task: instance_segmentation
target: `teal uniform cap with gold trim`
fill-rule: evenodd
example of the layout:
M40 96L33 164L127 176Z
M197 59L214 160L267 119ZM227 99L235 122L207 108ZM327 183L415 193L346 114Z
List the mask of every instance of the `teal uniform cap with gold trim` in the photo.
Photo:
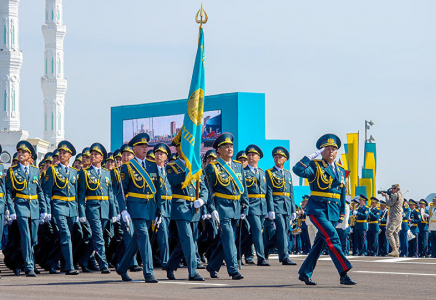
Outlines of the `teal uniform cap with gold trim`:
M153 149L149 150L147 152L147 158L150 159L154 160L155 159L155 155L154 154Z
M117 149L115 150L113 156L114 154L114 158L120 157L121 159L122 156L121 149Z
M52 162L53 158L53 153L51 152L47 152L49 153L46 153L44 157L44 161L48 161Z
M133 150L132 147L127 144L123 144L121 148L121 154L125 152L129 152L133 154L134 156L135 154Z
M417 201L413 199L409 199L409 206L411 204L415 204L415 205L419 203Z
M72 156L75 156L76 154L76 150L74 146L73 146L71 142L64 140L60 142L59 143L57 149L58 150L64 150L70 153L71 153Z
M360 193L359 200L364 199L362 200L368 201L368 199L365 195L361 194Z
M256 145L252 144L246 147L245 151L247 155L250 153L254 153L259 155L261 159L262 157L263 159L263 153L261 149Z
M421 199L419 202L419 204L426 204L424 205L428 206L428 202L424 199Z
M287 159L289 159L289 153L287 149L283 147L279 146L277 147L275 147L272 152L272 156L274 157L276 155L281 155L285 157Z
M114 161L115 160L114 157L114 152L109 152L106 159L106 162L110 160Z
M53 157L57 156L58 158L59 156L59 151L60 150L56 149L53 151Z
M316 148L319 149L326 148L324 147L331 146L336 147L338 150L341 146L341 141L339 137L337 135L329 133L324 135L319 138L316 144Z
M236 159L239 160L240 158L244 158L247 159L247 155L245 151L243 150L241 151L239 151L236 156Z
M351 202L354 203L359 204L359 200L360 198L361 197L357 196L353 198Z
M386 205L386 200L384 199L380 199L379 203L380 201L380 205Z
M75 162L76 161L82 162L82 153L78 153L75 158Z
M169 161L175 160L174 161L178 159L178 153L172 153L169 158Z
M150 139L149 135L146 133L139 133L130 140L128 144L131 147L142 145L148 145L148 143Z
M90 147L90 152L95 151L102 155L103 157L103 161L105 161L107 157L107 152L104 146L100 143L93 143Z
M40 169L45 166L45 162L43 161L41 161L38 165L39 169Z
M18 154L16 151L13 156L13 160L11 161L18 161Z
M233 145L234 138L232 134L230 133L224 133L222 134L216 138L213 144L213 148L216 149L222 145L227 144L231 144Z
M216 150L212 149L211 149L207 151L203 159L205 162L207 158L212 157L216 159L217 157L217 155Z
M159 151L163 152L164 153L169 157L171 156L171 151L169 146L165 143L159 143L155 145L152 151L155 153Z
M90 152L91 152L89 147L85 147L82 151L82 156L90 157Z
M381 201L379 199L375 197L372 197L370 198L372 202L374 202L378 203Z
M28 152L31 154L32 158L37 157L36 152L34 148L30 142L24 140L17 142L16 150L23 150Z

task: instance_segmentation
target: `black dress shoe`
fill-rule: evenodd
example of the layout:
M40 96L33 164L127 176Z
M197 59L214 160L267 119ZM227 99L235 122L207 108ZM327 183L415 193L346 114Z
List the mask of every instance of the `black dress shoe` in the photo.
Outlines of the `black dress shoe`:
M199 263L198 263L196 267L196 269L206 269L206 268L203 264Z
M283 262L282 260L282 265L297 265L296 263L292 261L288 258L286 258Z
M69 270L65 272L65 275L79 275L79 272L78 271L74 269L75 270Z
M82 273L92 273L92 271L86 266L82 266Z
M36 274L40 274L40 271L36 268L34 268L35 275Z
M174 275L174 271L172 269L168 268L166 268L167 276L168 279L171 280L176 280L175 276Z
M101 270L101 274L109 274L112 272L107 268L105 268Z
M158 283L158 280L154 277L156 276L152 275L150 276L146 278L145 277L145 282L148 283Z
M357 283L350 278L348 274L347 275L340 277L340 284L347 285L356 285Z
M305 282L306 285L317 285L317 283L311 280L312 279L306 276L299 275L299 278L297 278L301 281Z
M13 272L16 276L20 276L20 271L21 271L19 267L18 267L14 269Z
M37 277L37 276L34 271L35 270L31 270L26 273L26 277Z
M139 272L143 270L143 268L137 265L135 265L131 267L130 270L132 272Z
M205 280L202 276L197 273L197 274L191 277L189 277L189 281L205 281Z
M208 267L206 267L206 269L209 273L211 278L219 278L218 274L217 272L212 270Z
M244 276L238 272L232 275L230 276L232 276L232 280L240 280L244 278Z
M270 265L269 261L265 259L266 260L259 260L257 264L257 266L270 266Z
M51 269L50 267L49 274L59 274L59 271L58 273L56 269L52 267Z
M116 273L121 276L123 282L124 281L132 281L132 279L128 276L127 272L123 273L122 273L117 270Z
M96 264L91 264L90 266L89 264L89 269L94 271L98 271L99 269Z
M256 263L255 264L254 260L246 260L245 263L249 265L255 265Z

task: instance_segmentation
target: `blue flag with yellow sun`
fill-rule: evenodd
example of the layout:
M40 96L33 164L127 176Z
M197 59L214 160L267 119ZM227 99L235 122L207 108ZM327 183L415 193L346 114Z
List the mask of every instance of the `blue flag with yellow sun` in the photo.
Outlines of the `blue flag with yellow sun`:
M183 185L183 188L187 186L191 183L200 179L202 173L201 160L201 139L203 127L203 112L205 89L204 64L204 36L202 27L200 25L198 45L194 68L188 97L187 111L185 114L182 128L179 133L181 141L181 157L185 162L187 169L187 175Z

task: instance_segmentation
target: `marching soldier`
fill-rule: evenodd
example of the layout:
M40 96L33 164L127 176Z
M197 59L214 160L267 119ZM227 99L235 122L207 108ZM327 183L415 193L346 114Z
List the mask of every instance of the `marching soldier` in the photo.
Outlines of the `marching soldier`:
M386 200L382 198L381 200L380 198L380 221L379 225L380 229L379 240L379 256L386 256L389 252L389 244L386 235L386 229L388 214L388 210L386 204Z
M365 205L368 200L366 196L360 194L359 207L352 213L356 216L355 223L356 221L355 231L356 253L359 256L365 256L367 253L367 234L368 226L367 222L369 213L369 209Z
M404 198L403 206L402 219L401 228L399 232L400 249L399 257L406 257L408 256L409 248L408 237L407 239L408 234L408 230L410 229L409 225L409 221L411 210L408 206L408 201Z
M61 141L58 145L59 157L60 163L50 167L45 176L46 178L44 188L46 197L51 200L51 212L58 227L60 232L60 241L62 254L65 260L65 275L79 275L78 271L74 269L71 235L72 229L78 215L77 186L78 170L69 166L69 159L77 153L74 147L69 141Z
M34 148L28 141L20 141L17 145L17 149L19 164L9 168L8 180L6 183L6 197L10 214L10 218L13 220L17 219L21 238L21 249L25 265L25 272L27 277L36 277L35 268L33 247L37 244L38 221L43 221L46 217L46 202L43 191L38 180L39 176L39 172L38 168L31 166L29 163L30 158L36 155Z
M415 238L409 241L409 248L408 257L418 257L419 234L419 229L418 224L421 223L421 219L422 221L421 215L419 211L420 210L416 208L417 203L418 202L412 199L409 199L409 206L411 211L410 214L409 220L410 226L410 230L413 235L415 235Z
M428 257L428 225L429 213L427 209L428 203L425 199L421 199L419 203L420 209L421 218L421 222L419 224L418 222L419 234L419 242L418 247L419 257Z
M238 272L237 251L234 236L240 219L244 219L247 215L248 211L248 196L245 177L242 165L239 161L232 160L233 152L233 135L229 133L224 133L217 137L213 144L213 147L221 157L215 162L211 163L212 168L206 168L209 186L209 194L208 209L213 219L219 226L219 232L221 241L211 256L207 269L209 271L211 278L218 278L218 273L222 265L224 257L228 273L234 281L244 278L242 274Z
M263 240L262 235L262 230L265 217L264 216L268 214L273 220L275 214L273 210L269 211L268 212L267 207L273 208L273 203L267 204L266 200L267 186L265 171L259 168L258 165L259 160L263 157L263 152L257 145L249 145L245 151L248 163L244 170L247 189L249 202L249 208L247 218L250 225L251 237L249 242L249 246L254 243L258 259L257 266L268 266L270 265L268 261L265 257ZM268 200L272 202L271 196Z
M114 202L114 197L110 177L110 173L107 169L100 167L107 155L106 149L99 143L95 143L90 146L91 152L91 167L82 169L79 173L78 191L79 207L79 219L81 223L88 221L92 231L92 239L93 245L99 265L102 274L109 274L108 263L105 254L105 245L103 237L103 231L106 227L109 218L112 223L116 222L116 210ZM90 255L90 252L85 255Z
M288 243L288 239L287 235L289 230L290 222L296 219L296 209L294 200L292 180L290 171L284 169L284 164L289 158L289 151L283 147L277 147L273 149L272 154L275 163L274 167L266 171L267 185L268 187L266 196L268 205L272 203L273 207L268 207L268 212L274 212L274 214L268 213L268 219L274 219L276 227L275 236L269 241L265 247L265 253L268 257L269 251L277 245L279 253L279 261L284 265L295 265L297 264L289 259Z
M117 269L117 272L121 277L123 281L129 281L133 280L127 274L128 267L131 267L132 259L136 254L139 249L143 263L143 273L146 283L156 283L159 281L154 277L152 251L148 232L149 226L150 219L152 207L150 201L154 201L156 190L153 180L157 179L151 174L157 174L156 165L152 162L146 159L149 137L147 133L140 133L132 138L127 145L133 149L135 157L122 165L120 174L121 182L120 190L118 193L118 203L122 218L125 223L126 227L130 227L131 222L133 224L135 237L131 239L129 244Z
M185 257L188 268L189 280L194 281L204 281L204 279L197 271L197 248L194 240L196 228L194 222L199 222L200 214L196 210L201 208L207 201L207 189L202 179L199 180L199 198L196 197L196 188L192 182L184 188L181 188L187 176L185 163L181 158L181 143L177 135L172 142L172 143L180 157L173 163L168 164L166 168L167 178L172 188L171 219L176 221L177 229L179 238L179 242L170 257L166 266L167 278L171 280L175 280L174 271L176 271L182 258Z
M367 255L370 256L378 256L378 238L380 226L379 228L380 209L378 207L379 200L375 197L371 197L371 204L372 206L369 211L368 225L367 242L368 240Z
M316 146L319 150L312 154L301 159L293 168L294 173L299 176L309 180L311 192L307 207L307 214L318 230L312 249L299 270L299 280L304 281L306 285L317 285L311 279L317 261L326 244L329 250L329 254L340 275L340 284L351 285L357 284L346 273L353 267L343 253L338 235L335 229L336 223L344 220L346 191L345 182L345 172L343 168L335 162L337 151L341 145L340 138L333 134L326 134L317 141ZM319 160L314 160L320 153L323 159Z

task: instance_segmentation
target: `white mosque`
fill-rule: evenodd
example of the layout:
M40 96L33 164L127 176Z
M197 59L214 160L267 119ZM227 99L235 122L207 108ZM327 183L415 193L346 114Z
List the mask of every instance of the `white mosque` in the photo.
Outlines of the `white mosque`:
M40 80L44 99L44 139L36 138L30 139L28 131L22 129L20 125L20 72L23 61L23 54L19 48L19 20L18 11L20 0L0 0L0 19L2 28L0 28L0 94L2 101L0 101L0 140L3 150L0 156L0 161L8 167L11 163L17 142L21 140L27 140L33 144L38 154L38 162L44 154L54 149L60 141L64 139L64 117L65 95L67 87L67 81L64 76L64 61L63 42L66 32L66 28L63 24L62 0L45 0L45 23L42 27L42 32L45 40L44 63L44 73Z

